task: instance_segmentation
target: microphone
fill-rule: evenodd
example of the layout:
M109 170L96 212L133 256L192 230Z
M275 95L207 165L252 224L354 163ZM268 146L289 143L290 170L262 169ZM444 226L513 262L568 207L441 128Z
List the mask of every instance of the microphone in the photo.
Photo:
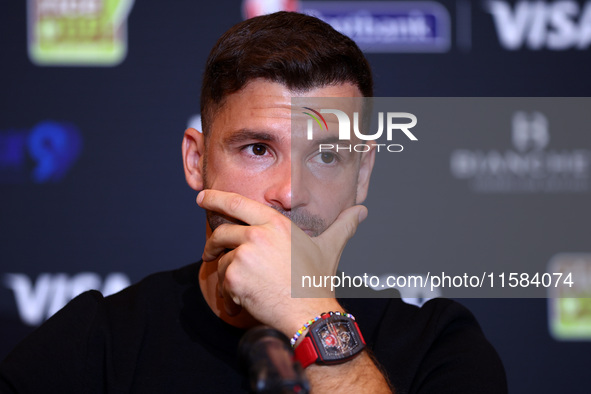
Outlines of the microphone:
M276 394L305 394L309 392L309 384L305 377L304 372L299 362L293 362L293 351L287 337L282 333L268 326L259 326L251 329L244 334L240 341L238 348L238 357L249 378L251 388L255 393Z

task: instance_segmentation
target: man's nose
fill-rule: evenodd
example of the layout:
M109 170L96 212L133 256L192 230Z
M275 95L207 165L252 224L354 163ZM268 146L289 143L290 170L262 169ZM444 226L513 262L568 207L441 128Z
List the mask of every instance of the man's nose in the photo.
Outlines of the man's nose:
M273 178L269 180L270 185L267 190L265 198L270 204L278 206L286 210L291 210L303 205L307 204L309 196L305 184L301 167L290 161L286 160L275 168L272 174L268 174Z

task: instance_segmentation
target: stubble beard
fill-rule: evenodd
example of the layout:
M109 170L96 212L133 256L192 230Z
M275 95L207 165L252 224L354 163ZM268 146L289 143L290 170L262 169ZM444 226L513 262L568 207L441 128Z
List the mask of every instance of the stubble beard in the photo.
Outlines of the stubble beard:
M323 233L328 226L325 220L319 216L311 213L302 208L300 208L293 210L286 210L279 206L273 205L269 206L279 212L288 218L301 229L305 230L311 237L316 237ZM206 210L206 218L210 228L213 231L223 224L231 224L246 225L248 224L236 219L210 210ZM210 187L207 174L207 153L204 154L203 173L204 189L209 189Z

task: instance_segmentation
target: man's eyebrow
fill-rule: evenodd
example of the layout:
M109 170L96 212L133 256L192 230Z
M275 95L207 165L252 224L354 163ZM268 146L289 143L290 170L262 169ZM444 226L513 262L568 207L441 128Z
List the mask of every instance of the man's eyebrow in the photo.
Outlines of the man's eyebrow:
M254 141L252 140L261 141L272 142L276 140L275 136L267 132L248 129L240 129L240 130L230 133L223 139L224 145L230 145L239 144L248 141Z
M341 141L338 136L332 135L334 136L323 137L325 138L315 139L311 141L315 144L332 144L336 143L341 142Z

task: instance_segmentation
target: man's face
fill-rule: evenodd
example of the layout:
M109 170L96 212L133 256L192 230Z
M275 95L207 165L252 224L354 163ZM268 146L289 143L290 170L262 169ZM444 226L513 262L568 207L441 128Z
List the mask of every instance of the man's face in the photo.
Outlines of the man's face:
M318 236L334 221L341 211L365 199L369 177L373 161L356 153L323 154L318 152L318 143L307 140L303 131L292 131L291 118L292 114L291 97L361 97L358 87L348 83L314 89L304 93L295 94L281 84L262 80L254 80L246 85L242 90L227 97L223 106L214 117L205 147L203 162L203 187L237 193L274 208L288 217L310 236ZM221 224L233 220L212 212L207 212L208 222L213 231Z

